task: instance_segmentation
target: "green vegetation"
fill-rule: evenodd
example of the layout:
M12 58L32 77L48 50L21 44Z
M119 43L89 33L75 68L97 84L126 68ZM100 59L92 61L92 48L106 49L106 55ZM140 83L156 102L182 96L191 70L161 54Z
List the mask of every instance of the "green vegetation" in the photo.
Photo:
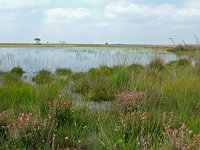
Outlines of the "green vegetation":
M169 49L168 51L177 52L182 52L195 51L199 51L200 50L200 46L198 45L178 45L174 47Z
M0 88L0 149L111 149L123 150L130 149L164 149L168 150L175 149L191 149L198 150L200 147L200 90L199 61L193 66L190 59L182 59L165 64L162 59L155 57L147 67L138 64L134 64L129 66L115 66L111 68L106 66L91 69L87 72L76 73L72 74L65 69L57 69L55 77L49 71L43 70L38 73L32 80L38 84L25 83L22 81L12 80L12 83L6 82ZM8 77L12 73L1 73L0 76L4 81L11 81ZM60 78L60 75L67 75L70 74L67 78ZM105 105L104 110L99 108ZM77 103L78 98L80 102L82 103Z
M72 70L71 69L63 68L57 68L55 72L57 74L55 75L63 76L72 74Z
M22 76L24 72L22 68L18 67L13 68L10 72L12 74L14 74L18 76Z
M38 44L40 44L41 39L39 38L35 38L34 41Z
M155 58L151 60L150 64L148 66L149 70L157 70L162 71L165 67L165 65L163 59L159 58L160 57L155 57Z
M52 82L53 82L53 76L51 72L47 70L43 70L39 71L33 78L32 81L33 81L38 84L48 84Z

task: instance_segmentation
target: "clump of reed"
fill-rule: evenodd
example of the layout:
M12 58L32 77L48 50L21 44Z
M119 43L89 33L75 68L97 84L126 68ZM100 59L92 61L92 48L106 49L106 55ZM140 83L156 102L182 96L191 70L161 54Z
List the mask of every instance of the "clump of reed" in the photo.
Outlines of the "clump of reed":
M154 57L150 62L148 66L149 71L150 70L154 70L161 71L165 69L165 63L163 59L159 57Z
M18 67L15 67L11 69L10 73L20 77L22 76L24 72L22 68Z
M38 72L32 79L32 81L38 84L48 84L53 82L53 76L51 72L47 70L42 70Z

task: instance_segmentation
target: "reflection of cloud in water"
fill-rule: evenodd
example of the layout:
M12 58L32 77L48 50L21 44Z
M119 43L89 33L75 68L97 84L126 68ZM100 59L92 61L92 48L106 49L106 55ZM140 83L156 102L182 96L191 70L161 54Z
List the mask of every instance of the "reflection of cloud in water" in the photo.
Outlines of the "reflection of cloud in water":
M128 65L134 63L139 63L144 65L148 64L151 59L156 56L162 56L166 62L177 59L177 56L174 54L162 51L155 50L151 50L137 49L136 50L125 48L100 48L90 47L86 48L81 47L63 48L47 48L1 48L0 55L0 70L7 71L14 67L19 66L23 68L27 73L27 74L31 74L38 71L42 69L47 69L53 71L59 67L63 67L70 68L74 71L85 71L89 69L94 67L98 67L102 65L114 66L115 65Z

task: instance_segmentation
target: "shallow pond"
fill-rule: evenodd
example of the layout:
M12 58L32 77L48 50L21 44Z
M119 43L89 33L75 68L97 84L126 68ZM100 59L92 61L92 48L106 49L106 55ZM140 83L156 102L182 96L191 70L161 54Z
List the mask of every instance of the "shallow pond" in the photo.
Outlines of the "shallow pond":
M37 72L42 69L47 69L51 71L55 71L55 69L59 67L70 68L76 72L82 71L86 71L91 68L98 67L104 65L110 66L119 65L129 65L133 63L137 63L145 65L148 64L151 59L156 56L160 56L167 62L174 60L176 60L178 56L175 55L175 54L160 50L126 48L113 48L99 47L101 48L95 47L77 47L57 48L53 47L49 48L50 47L44 48L39 48L33 47L35 48L0 48L0 71L8 71L14 67L18 66L22 67L27 74L33 74Z

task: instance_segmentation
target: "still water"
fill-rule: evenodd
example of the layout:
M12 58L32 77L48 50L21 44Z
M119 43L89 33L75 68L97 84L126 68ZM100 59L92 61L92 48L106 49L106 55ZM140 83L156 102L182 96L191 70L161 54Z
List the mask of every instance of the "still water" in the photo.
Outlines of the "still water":
M138 63L143 65L147 65L152 58L156 56L160 56L167 62L178 59L175 54L160 50L143 49L125 48L113 48L81 47L56 48L54 47L48 48L32 48L0 48L0 71L8 71L14 67L22 67L26 74L33 74L39 71L39 70L46 69L54 72L57 67L64 68L71 68L74 72L85 71L91 68L98 67L104 65L110 66L119 65L129 65L134 63Z

